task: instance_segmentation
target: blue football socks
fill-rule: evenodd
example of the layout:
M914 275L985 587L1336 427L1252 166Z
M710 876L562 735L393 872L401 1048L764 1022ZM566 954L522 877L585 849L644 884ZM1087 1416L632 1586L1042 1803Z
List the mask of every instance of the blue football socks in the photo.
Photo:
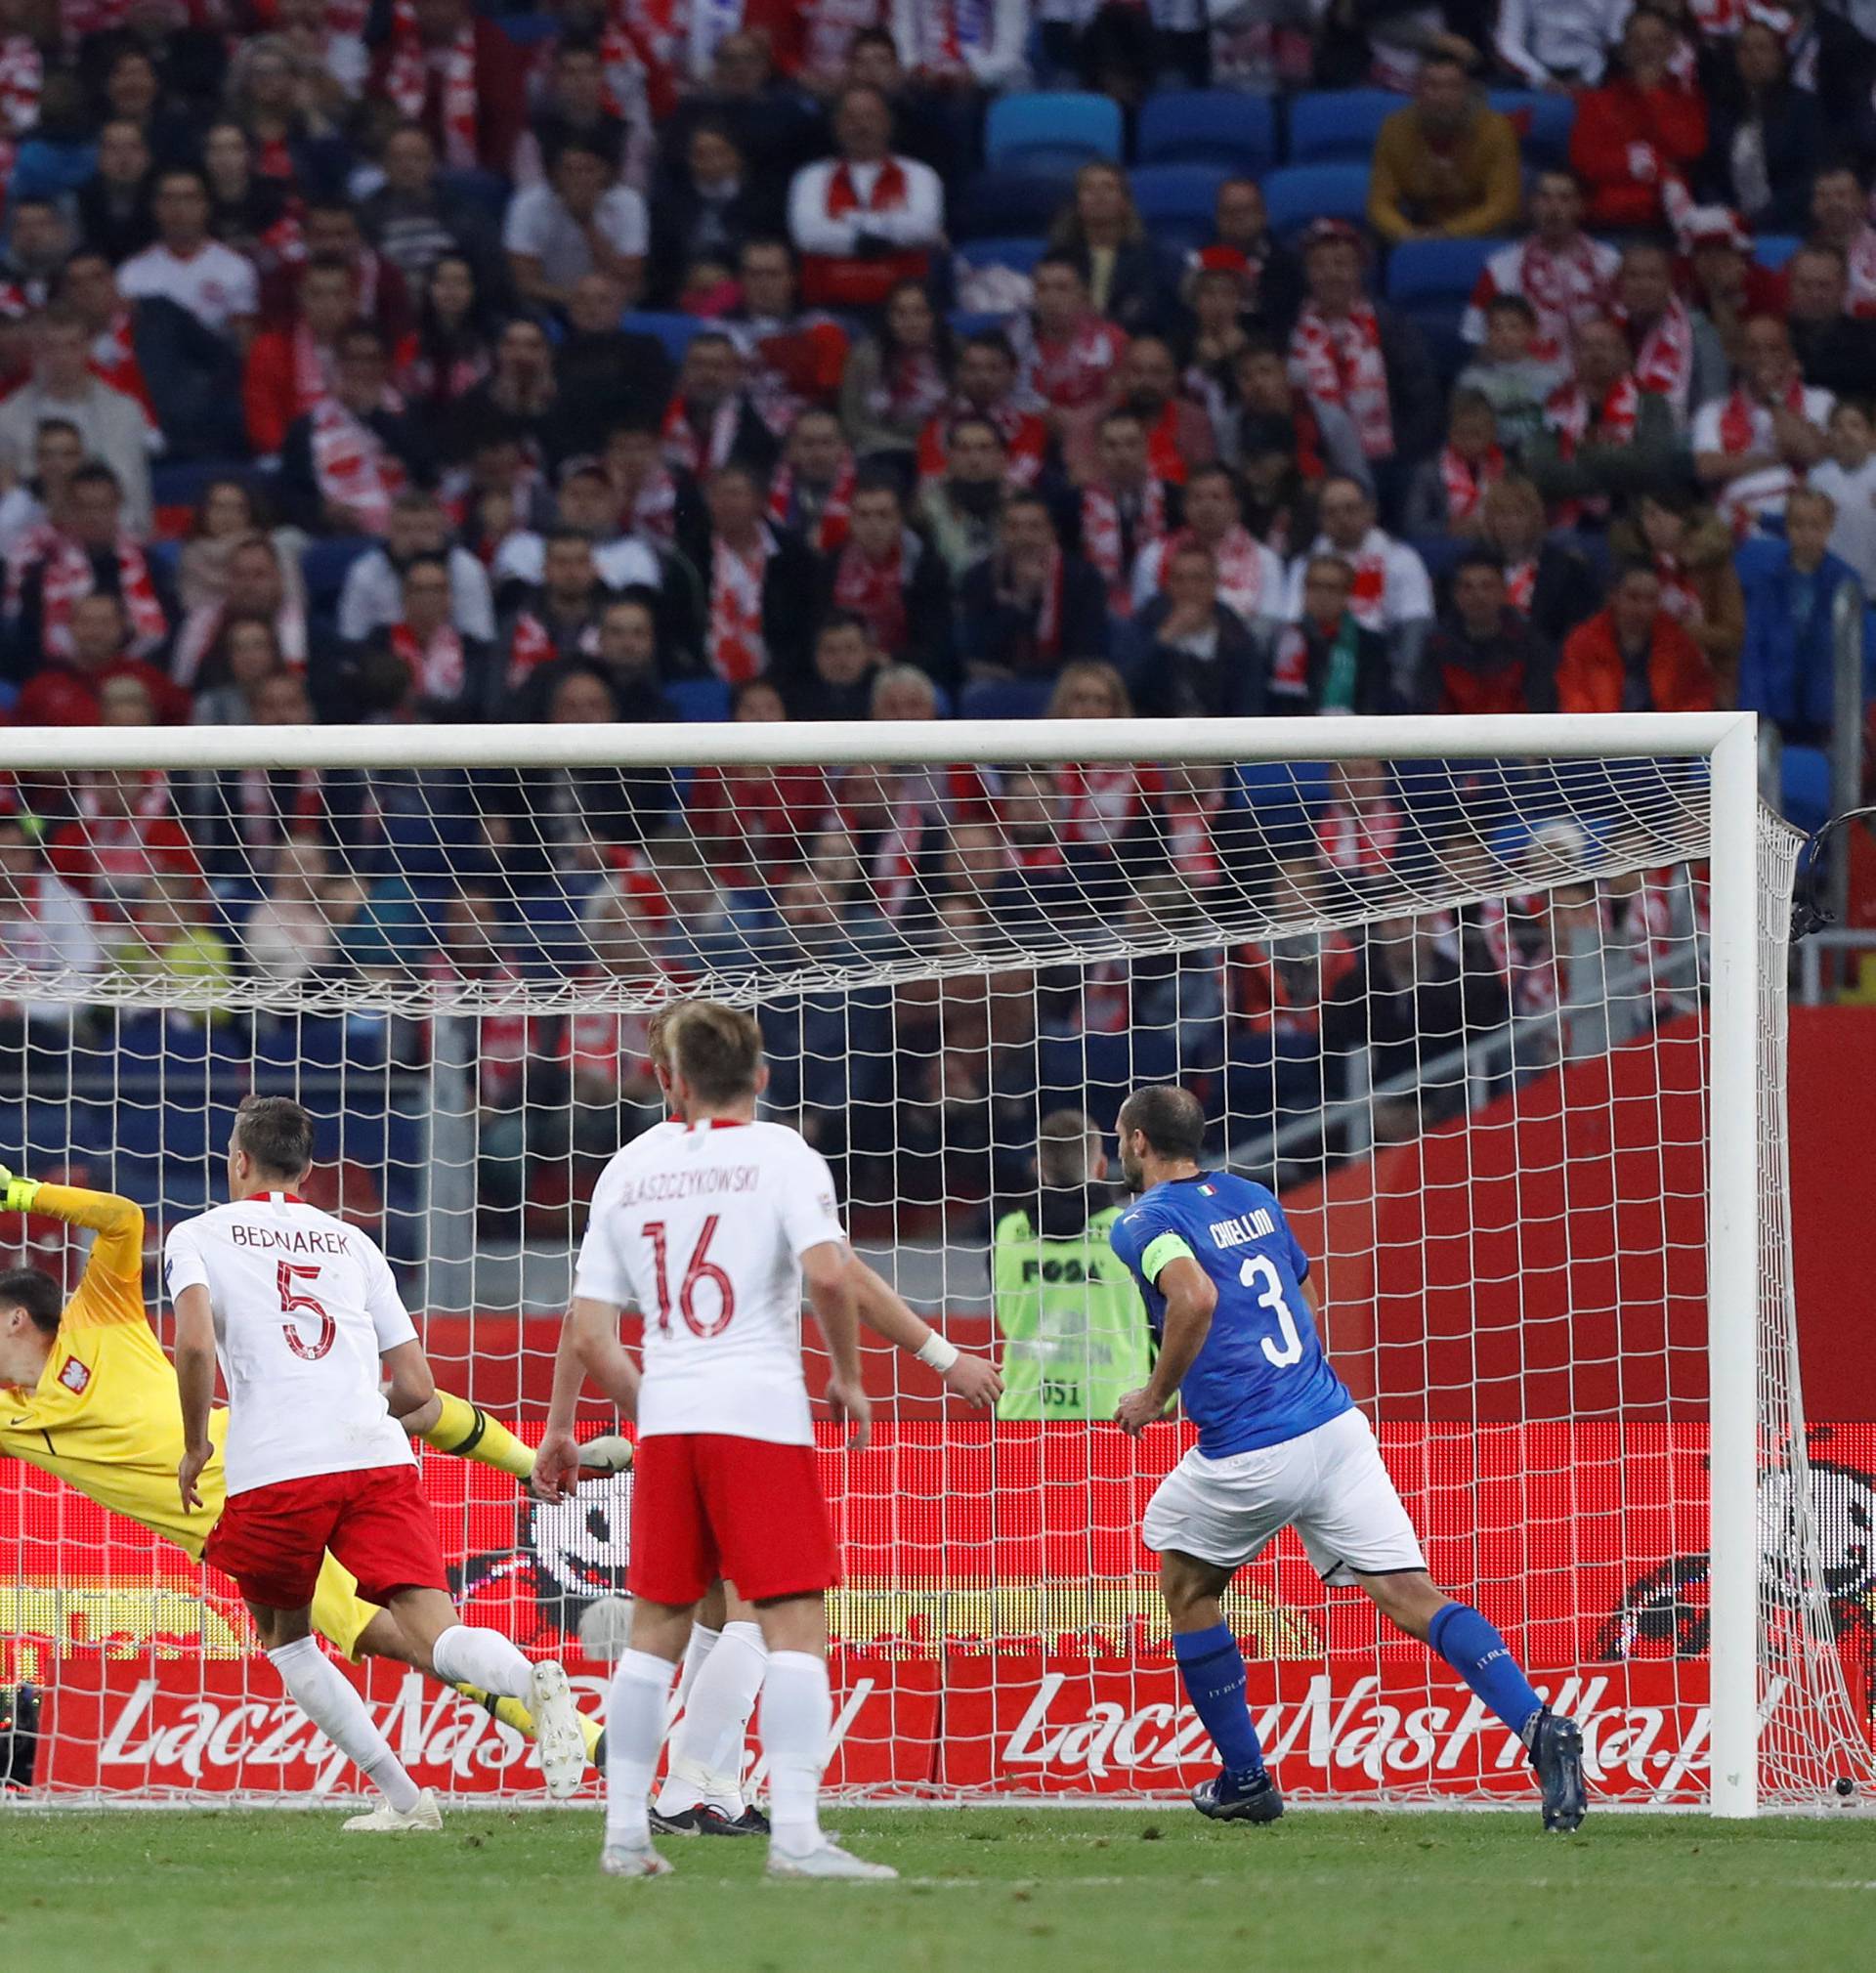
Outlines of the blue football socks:
M1248 1707L1246 1668L1241 1652L1229 1627L1221 1623L1202 1632L1174 1635L1172 1641L1180 1677L1197 1714L1213 1739L1226 1773L1236 1781L1248 1782L1263 1773L1262 1750Z
M1430 1620L1428 1643L1515 1735L1528 1742L1530 1727L1545 1704L1514 1658L1499 1631L1473 1608L1455 1601L1442 1607Z

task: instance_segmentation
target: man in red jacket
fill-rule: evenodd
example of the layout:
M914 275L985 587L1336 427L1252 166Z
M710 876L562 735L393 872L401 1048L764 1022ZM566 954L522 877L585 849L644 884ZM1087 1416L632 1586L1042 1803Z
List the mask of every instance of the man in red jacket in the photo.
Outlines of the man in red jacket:
M1611 586L1607 607L1574 630L1566 641L1556 675L1556 708L1563 713L1711 711L1718 704L1714 674L1707 657L1688 632L1661 608L1661 582L1651 565L1634 564L1620 571Z
M1696 86L1670 72L1682 40L1679 26L1666 15L1644 5L1630 15L1621 45L1621 74L1580 95L1570 145L1570 163L1588 191L1591 228L1642 229L1660 226L1691 203L1684 179L1703 155L1707 143L1707 107Z

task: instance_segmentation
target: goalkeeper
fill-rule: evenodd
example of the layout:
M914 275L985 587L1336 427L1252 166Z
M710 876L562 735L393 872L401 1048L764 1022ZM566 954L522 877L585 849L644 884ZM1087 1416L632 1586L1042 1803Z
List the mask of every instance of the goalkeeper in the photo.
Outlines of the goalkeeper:
M1035 1164L1038 1187L1036 1197L1000 1214L993 1232L992 1270L995 1318L1006 1342L1002 1366L1004 1386L997 1416L1009 1420L1110 1419L1122 1395L1145 1382L1151 1370L1151 1341L1145 1309L1130 1271L1112 1253L1108 1238L1121 1211L1103 1181L1108 1164L1099 1138L1081 1110L1060 1109L1042 1119Z
M0 1211L41 1214L97 1234L82 1278L68 1303L55 1278L29 1266L0 1271L0 1455L13 1454L52 1474L95 1502L147 1527L198 1561L225 1495L221 1449L228 1413L216 1409L209 1427L216 1450L198 1484L206 1512L184 1512L174 1476L184 1448L176 1374L147 1319L143 1297L144 1212L124 1197L18 1178L0 1166ZM403 1636L395 1615L357 1597L355 1579L328 1554L311 1606L314 1626L349 1658L385 1657L435 1675L425 1653ZM513 1434L460 1397L440 1394L399 1422L422 1442L530 1481L535 1456ZM523 1703L462 1685L454 1688L532 1738L533 1720ZM608 1437L581 1448L584 1476L623 1470L631 1456L625 1441ZM598 1722L581 1716L589 1761L601 1737Z

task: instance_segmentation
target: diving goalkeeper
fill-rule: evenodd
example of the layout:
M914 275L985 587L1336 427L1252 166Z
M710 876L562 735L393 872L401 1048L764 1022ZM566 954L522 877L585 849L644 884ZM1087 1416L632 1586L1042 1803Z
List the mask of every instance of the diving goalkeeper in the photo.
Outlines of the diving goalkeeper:
M92 1500L147 1527L198 1561L224 1501L223 1443L228 1413L214 1410L209 1429L215 1451L198 1483L204 1507L186 1513L179 1498L175 1473L184 1448L176 1374L147 1319L143 1297L144 1213L122 1196L21 1179L0 1166L0 1211L41 1214L97 1234L81 1279L68 1303L55 1278L34 1267L0 1270L0 1455L13 1454L55 1476ZM353 1576L326 1555L312 1606L313 1626L351 1659L381 1656L435 1675L426 1652L403 1634L393 1613L358 1598ZM424 1443L530 1481L535 1455L504 1427L460 1397L440 1394L399 1422ZM623 1470L631 1458L626 1442L611 1437L579 1447L583 1478ZM531 1738L534 1722L523 1702L459 1685L456 1690ZM589 1761L600 1737L599 1722L581 1716Z

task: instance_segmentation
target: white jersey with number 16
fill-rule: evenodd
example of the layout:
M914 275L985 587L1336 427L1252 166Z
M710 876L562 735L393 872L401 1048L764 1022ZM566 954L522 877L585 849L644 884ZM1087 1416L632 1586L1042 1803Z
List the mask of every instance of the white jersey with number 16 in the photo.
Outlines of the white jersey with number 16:
M211 1302L219 1360L231 1404L224 1465L229 1495L304 1477L415 1463L409 1438L390 1415L381 1388L380 1354L417 1336L384 1256L367 1235L287 1193L272 1192L216 1208L173 1228L165 1244L165 1278L171 1302L190 1286L205 1287Z
M644 1379L637 1421L640 1435L717 1434L789 1444L812 1444L810 1413L800 1355L801 1257L816 1245L845 1241L828 1164L795 1131L770 1122L715 1123L680 1130L656 1129L616 1154L596 1187L574 1285L578 1296L639 1309L644 1321Z

